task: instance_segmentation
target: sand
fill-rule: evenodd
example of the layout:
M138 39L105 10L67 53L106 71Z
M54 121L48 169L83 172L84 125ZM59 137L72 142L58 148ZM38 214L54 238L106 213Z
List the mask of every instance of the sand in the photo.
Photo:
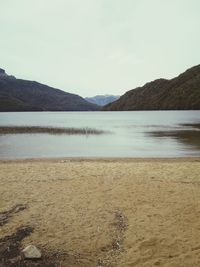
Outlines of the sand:
M8 221L0 227L0 239L15 232L21 226L29 226L34 229L33 233L22 240L21 246L24 247L29 244L34 244L42 250L51 253L57 252L60 266L132 266L196 267L200 265L200 158L192 159L75 159L30 160L14 161L0 161L0 212L7 211L18 205L24 208L10 216Z

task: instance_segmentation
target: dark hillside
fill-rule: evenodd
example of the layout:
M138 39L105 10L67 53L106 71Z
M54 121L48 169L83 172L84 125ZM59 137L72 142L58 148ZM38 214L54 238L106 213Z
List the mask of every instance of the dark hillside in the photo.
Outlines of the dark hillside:
M159 79L152 82L146 83L143 87L139 87L131 90L127 92L116 101L104 107L103 110L167 110L200 110L200 64L188 70L182 74L175 78L170 80L163 79Z
M43 84L33 81L18 79L12 76L7 75L4 70L0 69L0 111L90 111L99 110L99 107L96 105L88 102L83 98L77 95L65 92L61 90L53 88Z

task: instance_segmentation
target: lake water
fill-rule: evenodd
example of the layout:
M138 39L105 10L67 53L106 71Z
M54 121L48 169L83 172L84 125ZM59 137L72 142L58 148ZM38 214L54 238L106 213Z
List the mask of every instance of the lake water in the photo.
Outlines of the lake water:
M101 135L61 135L39 134L5 134L0 135L0 159L34 158L41 157L173 157L200 156L200 111L131 111L127 112L20 112L0 113L0 126L39 126L92 128L109 132ZM183 125L185 124L194 124L192 125Z

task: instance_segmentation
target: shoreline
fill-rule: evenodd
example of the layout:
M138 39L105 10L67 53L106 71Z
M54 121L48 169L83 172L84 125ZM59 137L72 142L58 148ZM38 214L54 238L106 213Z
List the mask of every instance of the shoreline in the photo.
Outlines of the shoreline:
M167 162L165 161L173 162L200 161L200 156L182 157L183 156L179 157L126 157L97 157L59 157L51 158L47 157L29 158L7 159L0 159L0 164L3 163L16 162L14 163L20 162L18 163L27 162L58 162L62 161L79 162L93 162L97 161L102 162Z

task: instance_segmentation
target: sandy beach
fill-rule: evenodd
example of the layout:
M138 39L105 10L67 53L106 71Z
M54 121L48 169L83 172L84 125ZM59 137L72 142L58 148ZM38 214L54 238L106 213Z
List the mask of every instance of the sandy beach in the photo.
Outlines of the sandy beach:
M47 266L126 266L149 267L153 266L176 267L200 267L200 158L182 159L68 159L0 161L0 253L5 250L5 244L11 240L17 240L20 229L32 229L16 242L20 250L30 244L34 244L41 250L45 258L53 264ZM15 253L14 257L8 259L8 266L13 266L20 260L20 256ZM26 264L41 264L40 262L34 263L30 262Z

